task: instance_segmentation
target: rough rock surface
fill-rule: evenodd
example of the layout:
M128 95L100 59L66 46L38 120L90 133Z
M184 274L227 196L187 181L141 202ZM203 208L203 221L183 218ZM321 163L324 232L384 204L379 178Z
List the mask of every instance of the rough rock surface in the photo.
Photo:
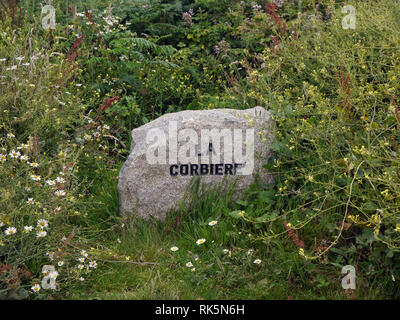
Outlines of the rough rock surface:
M257 176L264 182L268 184L273 182L273 177L262 167L268 160L270 156L270 145L272 138L273 124L270 113L260 106L245 110L223 109L192 111L185 111L167 114L132 131L132 143L130 153L120 172L118 187L121 214L135 214L146 220L151 216L163 220L168 211L178 206L193 178L199 177L202 184L219 185L225 178L236 182L235 189L239 192L249 186ZM241 158L234 152L240 144L243 150L236 151L245 156ZM223 133L227 140L215 136L215 132ZM210 140L203 132L209 132L213 140ZM234 139L240 137L240 143ZM160 132L165 134L165 137L160 136ZM194 134L197 134L198 140L196 141ZM173 130L175 124L177 131ZM185 131L181 129L192 129ZM254 138L253 143L250 136Z

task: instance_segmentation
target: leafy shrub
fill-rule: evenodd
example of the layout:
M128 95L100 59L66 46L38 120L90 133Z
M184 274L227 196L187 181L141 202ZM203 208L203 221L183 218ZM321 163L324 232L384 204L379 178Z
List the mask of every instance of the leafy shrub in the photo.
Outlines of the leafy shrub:
M277 138L273 145L276 160L267 165L268 169L276 171L279 177L275 191L278 198L277 204L265 208L265 223L273 223L274 228L259 238L270 241L278 236L295 230L305 242L305 248L296 247L306 260L322 259L329 252L329 258L341 264L354 264L369 276L374 275L385 277L386 273L395 274L400 266L398 259L400 233L399 209L398 150L400 117L398 105L399 85L397 74L399 70L397 49L399 45L398 39L392 36L400 32L392 14L395 4L386 2L380 2L381 11L377 14L368 3L357 4L357 30L343 30L340 23L343 16L338 5L327 1L333 16L326 22L322 14L311 18L303 13L297 20L288 22L289 27L296 27L297 33L281 38L280 43L264 50L262 55L252 56L240 63L248 68L247 87L237 87L230 95L247 102L247 106L262 105L270 108L278 125ZM251 20L252 25L256 28L265 22ZM386 24L378 24L383 14ZM282 222L288 222L289 228L283 229ZM387 278L385 283L390 287L393 281ZM278 211L278 216L271 215L270 210Z

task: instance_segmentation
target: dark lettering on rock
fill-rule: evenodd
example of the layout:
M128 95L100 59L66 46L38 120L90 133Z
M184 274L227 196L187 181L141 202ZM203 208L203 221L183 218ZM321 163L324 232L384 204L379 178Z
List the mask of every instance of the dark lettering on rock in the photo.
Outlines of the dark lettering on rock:
M218 164L184 164L176 165L178 164L171 165L169 169L171 176L189 176L187 175L193 176L216 175L238 175L238 169L242 168L242 164L235 163L233 164L225 164L222 163Z

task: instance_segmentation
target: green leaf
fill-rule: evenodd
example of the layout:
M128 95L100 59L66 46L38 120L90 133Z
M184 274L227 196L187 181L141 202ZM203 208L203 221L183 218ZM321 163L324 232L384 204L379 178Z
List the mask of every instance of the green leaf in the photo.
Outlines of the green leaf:
M247 201L243 200L237 200L236 203L237 204L244 206L247 206L248 205Z
M270 214L265 214L261 216L256 218L255 221L258 222L262 223L263 222L267 222L270 218Z
M365 203L362 205L362 209L365 213L369 213L370 214L376 212L377 208L377 207L373 202L369 201L370 202Z
M275 203L275 194L274 190L270 190L266 191L263 191L259 192L258 196L260 200L266 203L271 204Z
M244 215L244 211L239 210L236 210L231 212L230 211L229 215L235 218L242 218Z
M142 121L144 124L149 122L148 118L144 116L143 118L142 116Z
M386 253L386 257L391 258L394 256L394 251L392 250L388 250L387 255Z

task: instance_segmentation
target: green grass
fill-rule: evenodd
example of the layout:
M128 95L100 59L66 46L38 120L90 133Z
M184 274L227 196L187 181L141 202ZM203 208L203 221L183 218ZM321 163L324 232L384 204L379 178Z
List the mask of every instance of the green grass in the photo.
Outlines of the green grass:
M234 219L229 213L241 206L233 202L229 194L222 198L219 192L212 191L204 192L203 195L193 201L187 210L172 212L167 217L166 222L137 220L131 217L126 218L115 217L119 222L119 227L114 229L108 241L103 242L104 248L112 248L112 253L101 265L86 286L69 294L66 298L71 299L289 299L350 299L341 286L341 268L334 266L327 261L320 263L308 262L298 255L294 245L287 240L279 238L267 245L248 238L252 227ZM355 291L353 299L379 299L384 297L384 285L372 282L360 275L357 281L359 288ZM109 193L101 193L92 201L100 203L102 208L95 211L100 215L102 210L107 212L119 202L111 186L106 186ZM200 238L206 238L205 244L198 246L195 241ZM182 216L177 228L171 228L178 216ZM185 264L190 261L196 269L193 273ZM223 253L223 249L231 249L231 257ZM210 220L217 220L218 224L211 226L207 225ZM259 266L252 262L258 257L262 262ZM174 253L169 249L174 245L180 249ZM249 248L255 251L248 255Z

